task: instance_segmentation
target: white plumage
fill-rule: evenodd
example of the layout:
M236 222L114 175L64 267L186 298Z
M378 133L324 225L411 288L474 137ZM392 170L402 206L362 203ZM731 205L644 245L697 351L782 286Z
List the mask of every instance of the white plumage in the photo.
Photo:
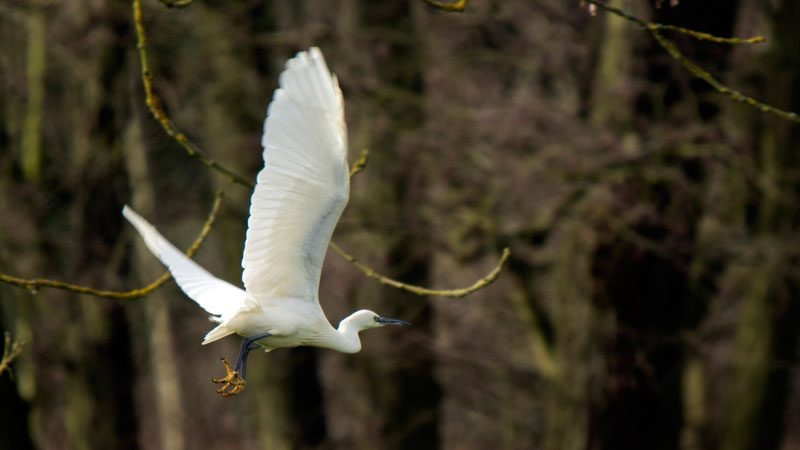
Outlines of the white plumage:
M388 324L408 324L402 321L382 318L369 310L358 311L342 321L336 330L330 325L319 305L318 290L322 265L332 233L349 198L349 171L347 161L347 141L342 94L335 76L330 73L319 49L311 48L288 61L268 109L262 141L265 166L259 173L252 197L242 265L245 291L213 276L174 247L151 224L125 205L123 214L141 234L147 246L168 268L183 291L209 313L220 324L207 334L203 345L235 333L245 337L235 370L228 369L228 376L218 382L226 383L219 391L225 395L236 394L243 389L247 353L258 346L270 349L310 344L353 354L361 349L358 331Z

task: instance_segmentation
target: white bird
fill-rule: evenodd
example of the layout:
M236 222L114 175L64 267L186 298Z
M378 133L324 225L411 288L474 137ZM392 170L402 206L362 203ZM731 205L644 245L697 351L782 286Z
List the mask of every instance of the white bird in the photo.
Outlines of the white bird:
M223 359L228 375L213 381L224 385L217 391L226 396L237 394L244 389L248 351L261 347L268 351L281 347L316 346L354 354L361 349L359 331L389 325L410 325L405 321L384 318L369 310L359 310L341 321L337 330L331 326L319 304L318 293L322 265L333 230L349 198L349 172L347 160L347 141L342 94L336 77L328 69L319 48L312 48L307 52L301 52L287 62L267 113L262 141L265 166L259 173L252 197L242 263L244 290L215 277L174 247L149 223L126 205L121 212L140 233L149 249L165 264L184 293L212 315L210 320L220 323L205 336L204 345L235 333L244 337L234 369Z

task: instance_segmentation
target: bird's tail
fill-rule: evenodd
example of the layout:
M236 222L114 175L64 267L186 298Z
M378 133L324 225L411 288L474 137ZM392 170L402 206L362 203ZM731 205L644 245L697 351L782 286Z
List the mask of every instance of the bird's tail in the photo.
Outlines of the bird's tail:
M205 345L235 333L236 332L224 326L224 324L220 324L209 332L205 337L202 344Z

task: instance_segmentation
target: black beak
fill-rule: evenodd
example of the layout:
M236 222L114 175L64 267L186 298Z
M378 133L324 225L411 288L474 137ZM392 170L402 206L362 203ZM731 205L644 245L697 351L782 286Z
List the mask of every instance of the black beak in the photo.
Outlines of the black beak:
M380 317L376 317L375 320L376 322L384 324L399 325L411 326L411 323L404 321L396 319L386 318Z

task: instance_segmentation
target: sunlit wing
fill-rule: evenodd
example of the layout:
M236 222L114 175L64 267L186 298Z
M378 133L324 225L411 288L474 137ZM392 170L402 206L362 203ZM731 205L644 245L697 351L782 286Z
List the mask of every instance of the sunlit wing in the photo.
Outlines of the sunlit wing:
M225 318L229 317L245 305L246 292L223 280L216 278L176 248L168 241L148 222L126 205L123 209L123 215L137 230L143 238L146 245L168 268L179 287L192 299L209 313Z
M319 49L312 48L288 61L279 79L280 88L276 90L267 112L262 141L265 166L258 175L256 187L252 196L243 261L243 281L247 290L263 306L279 296L316 300L322 264L334 228L347 202L349 194L349 174L346 156L347 144L342 95L335 76L330 73Z

